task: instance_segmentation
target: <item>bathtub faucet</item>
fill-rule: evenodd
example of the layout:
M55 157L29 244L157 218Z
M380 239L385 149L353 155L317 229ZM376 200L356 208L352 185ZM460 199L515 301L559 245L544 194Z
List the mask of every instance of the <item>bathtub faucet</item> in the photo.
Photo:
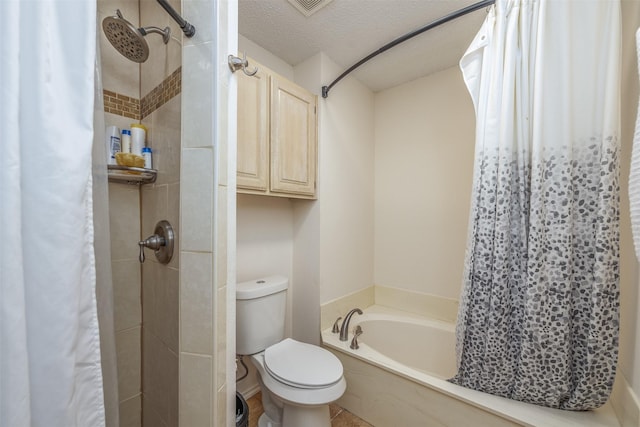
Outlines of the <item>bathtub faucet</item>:
M358 308L354 308L346 315L340 329L340 341L347 341L348 339L348 331L350 320L354 313L359 313L357 314L361 315L364 313Z

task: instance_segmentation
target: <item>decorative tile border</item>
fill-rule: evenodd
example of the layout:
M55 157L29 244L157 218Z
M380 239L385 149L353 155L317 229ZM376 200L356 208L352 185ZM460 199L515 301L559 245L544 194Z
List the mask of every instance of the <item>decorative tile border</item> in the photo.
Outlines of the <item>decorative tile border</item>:
M140 103L141 107L141 119L147 116L181 92L181 67L179 67L168 77L145 96L142 99Z
M181 93L181 67L179 67L168 77L145 96L141 100L107 90L103 89L104 105L104 111L110 113L115 114L137 120L141 120L156 110L175 96Z
M121 94L106 90L103 90L104 106L104 111L110 113L138 120L140 120L140 100Z

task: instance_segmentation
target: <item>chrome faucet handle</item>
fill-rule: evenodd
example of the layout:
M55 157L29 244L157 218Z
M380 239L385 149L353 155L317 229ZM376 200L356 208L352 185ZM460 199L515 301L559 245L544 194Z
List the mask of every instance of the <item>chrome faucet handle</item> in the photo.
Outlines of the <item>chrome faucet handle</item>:
M332 333L339 333L340 331L340 327L339 329L338 323L342 318L343 317L338 317L334 323L332 329Z
M351 342L350 347L351 349L355 350L359 349L359 345L357 339L363 332L363 331L360 325L357 325L354 332L354 336Z

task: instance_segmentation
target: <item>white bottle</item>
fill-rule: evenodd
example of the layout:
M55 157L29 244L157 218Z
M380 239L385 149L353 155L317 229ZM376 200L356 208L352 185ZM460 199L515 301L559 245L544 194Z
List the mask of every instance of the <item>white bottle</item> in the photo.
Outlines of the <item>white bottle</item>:
M145 161L144 168L148 169L152 169L152 152L151 148L147 147L143 147L145 148L142 148L142 155Z
M131 125L131 153L138 155L143 155L143 151L142 151L146 144L146 128L143 124L133 123Z
M120 131L117 126L108 126L106 129L105 137L107 156L107 164L113 165L117 164L115 154L121 151L121 146Z
M131 131L127 129L123 129L122 132L122 152L127 153L132 152L131 149Z

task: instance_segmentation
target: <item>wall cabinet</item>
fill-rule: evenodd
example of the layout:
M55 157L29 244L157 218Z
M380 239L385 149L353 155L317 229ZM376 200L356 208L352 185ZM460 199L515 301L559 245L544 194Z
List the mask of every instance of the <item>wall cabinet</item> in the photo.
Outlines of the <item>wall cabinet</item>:
M258 194L294 198L316 199L317 147L317 96L309 92L250 59L250 66L258 66L259 72L253 76L248 76L241 72L237 73L238 79L237 193Z

